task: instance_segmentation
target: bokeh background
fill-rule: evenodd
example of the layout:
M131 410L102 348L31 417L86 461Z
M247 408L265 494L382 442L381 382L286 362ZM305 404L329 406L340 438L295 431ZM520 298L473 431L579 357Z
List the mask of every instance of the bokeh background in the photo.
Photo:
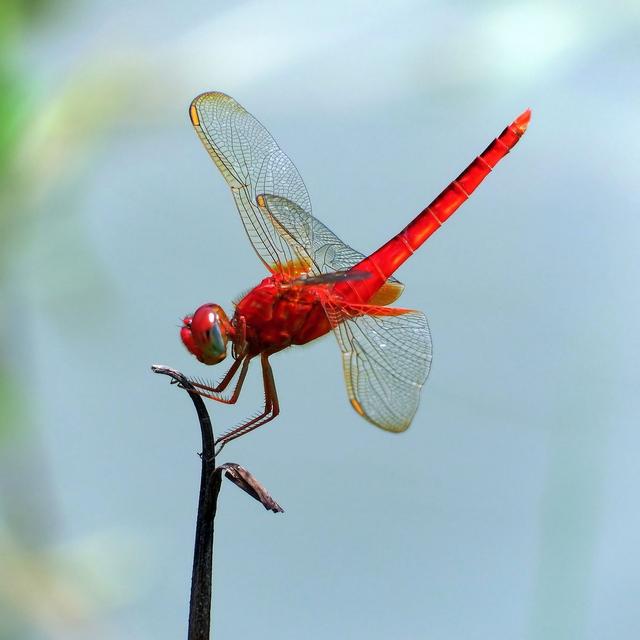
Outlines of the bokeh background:
M356 249L371 251L406 223L525 107L534 108L529 133L456 215L398 275L408 285L402 304L427 311L434 339L434 366L412 429L398 437L377 430L355 415L345 399L338 348L332 337L273 357L283 412L276 422L229 446L222 457L247 466L286 508L285 516L272 516L230 484L223 488L216 537L214 616L217 636L254 638L631 639L640 635L638 360L640 185L640 5L636 2L373 2L349 1L142 2L3 0L0 9L0 638L169 640L184 637L199 467L197 426L189 398L148 369L156 361L199 375L215 375L191 358L179 343L177 326L182 315L209 299L226 305L264 276L235 212L231 196L189 125L186 109L194 95L213 88L233 95L266 125L305 177L317 215ZM251 412L260 404L259 374L255 367L239 408L210 407L219 432Z

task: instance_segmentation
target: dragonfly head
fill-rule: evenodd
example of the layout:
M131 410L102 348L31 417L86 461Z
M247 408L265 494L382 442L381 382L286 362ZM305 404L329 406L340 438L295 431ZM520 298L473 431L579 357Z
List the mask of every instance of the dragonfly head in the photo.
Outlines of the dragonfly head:
M226 356L227 345L229 338L233 336L233 327L224 311L219 305L208 303L198 308L193 315L184 317L180 333L182 341L189 352L201 362L208 365L213 365L222 361Z

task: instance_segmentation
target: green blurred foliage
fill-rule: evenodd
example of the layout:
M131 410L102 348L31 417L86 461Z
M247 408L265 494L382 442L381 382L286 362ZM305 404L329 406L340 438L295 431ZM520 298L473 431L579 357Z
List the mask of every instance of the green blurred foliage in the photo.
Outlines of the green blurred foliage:
M5 180L9 161L16 149L28 111L27 102L27 88L28 78L21 72L19 59L26 31L35 23L52 12L58 3L41 0L4 0L0 5L0 182Z
M12 428L15 424L15 418L19 415L20 411L18 399L21 394L16 384L12 379L5 367L4 368L0 370L0 445L13 429Z
M11 184L13 162L20 144L28 117L28 76L23 73L20 67L20 56L26 32L30 25L39 20L45 10L50 10L53 4L38 0L4 0L0 5L0 244L0 288L6 275L6 260L13 237L13 217L20 212L13 206L16 195ZM0 440L7 434L11 426L17 424L19 413L18 390L12 381L9 364L4 353L0 350ZM0 335L4 334L5 316L0 306Z
M4 485L0 507L0 640L33 637L62 638L87 619L96 599L93 594L86 594L80 584L86 585L88 580L69 581L67 568L69 563L64 558L55 560L50 549L51 519L55 509L51 495L43 496L36 483L24 481L36 476L42 484L42 469L27 434L31 433L27 411L27 385L21 384L7 348L14 336L10 331L9 311L2 302L7 300L8 259L36 207L30 201L31 192L18 160L23 146L31 133L30 121L37 121L33 96L37 94L37 87L32 86L30 76L21 66L23 49L28 32L40 22L53 16L62 4L43 0L3 0L0 4L0 453L9 464L3 464L1 480ZM41 532L36 538L29 535L30 530ZM28 510L25 518L16 505Z
M26 79L20 72L18 59L25 31L29 22L39 16L45 3L40 1L6 0L0 4L0 244L0 288L5 276L7 248L12 239L10 217L16 211L9 205L14 196L9 184L10 166L16 152L27 116L27 100ZM18 403L16 397L17 391L11 383L9 367L4 354L0 351L0 440L4 437L16 420ZM4 312L0 316L0 329L4 328Z

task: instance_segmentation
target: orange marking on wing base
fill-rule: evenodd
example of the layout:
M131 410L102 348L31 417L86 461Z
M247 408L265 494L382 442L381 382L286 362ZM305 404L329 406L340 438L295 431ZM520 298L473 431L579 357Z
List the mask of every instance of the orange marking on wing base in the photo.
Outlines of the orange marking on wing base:
M189 113L191 121L194 126L199 126L200 124L199 118L198 115L197 110L194 104L192 103L190 107Z
M283 264L273 265L274 270L279 271L291 277L296 277L310 272L311 266L311 262L306 260L303 258L295 258Z
M267 208L266 205L265 199L263 195L259 195L256 197L256 201L259 207L263 208Z
M368 302L368 304L378 306L385 306L392 303L400 297L404 289L404 285L398 282L389 282L387 281L373 296Z
M363 416L365 415L364 411L358 401L354 399L351 399L350 402L355 411L360 415Z

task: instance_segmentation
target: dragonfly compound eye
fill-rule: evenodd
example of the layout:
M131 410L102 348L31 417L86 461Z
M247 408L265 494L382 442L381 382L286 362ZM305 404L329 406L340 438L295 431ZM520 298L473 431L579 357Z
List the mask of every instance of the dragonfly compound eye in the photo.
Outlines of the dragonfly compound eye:
M196 310L192 317L185 317L181 331L181 338L187 349L201 362L212 365L221 362L226 356L227 345L230 333L231 325L224 311L218 304L205 304Z

